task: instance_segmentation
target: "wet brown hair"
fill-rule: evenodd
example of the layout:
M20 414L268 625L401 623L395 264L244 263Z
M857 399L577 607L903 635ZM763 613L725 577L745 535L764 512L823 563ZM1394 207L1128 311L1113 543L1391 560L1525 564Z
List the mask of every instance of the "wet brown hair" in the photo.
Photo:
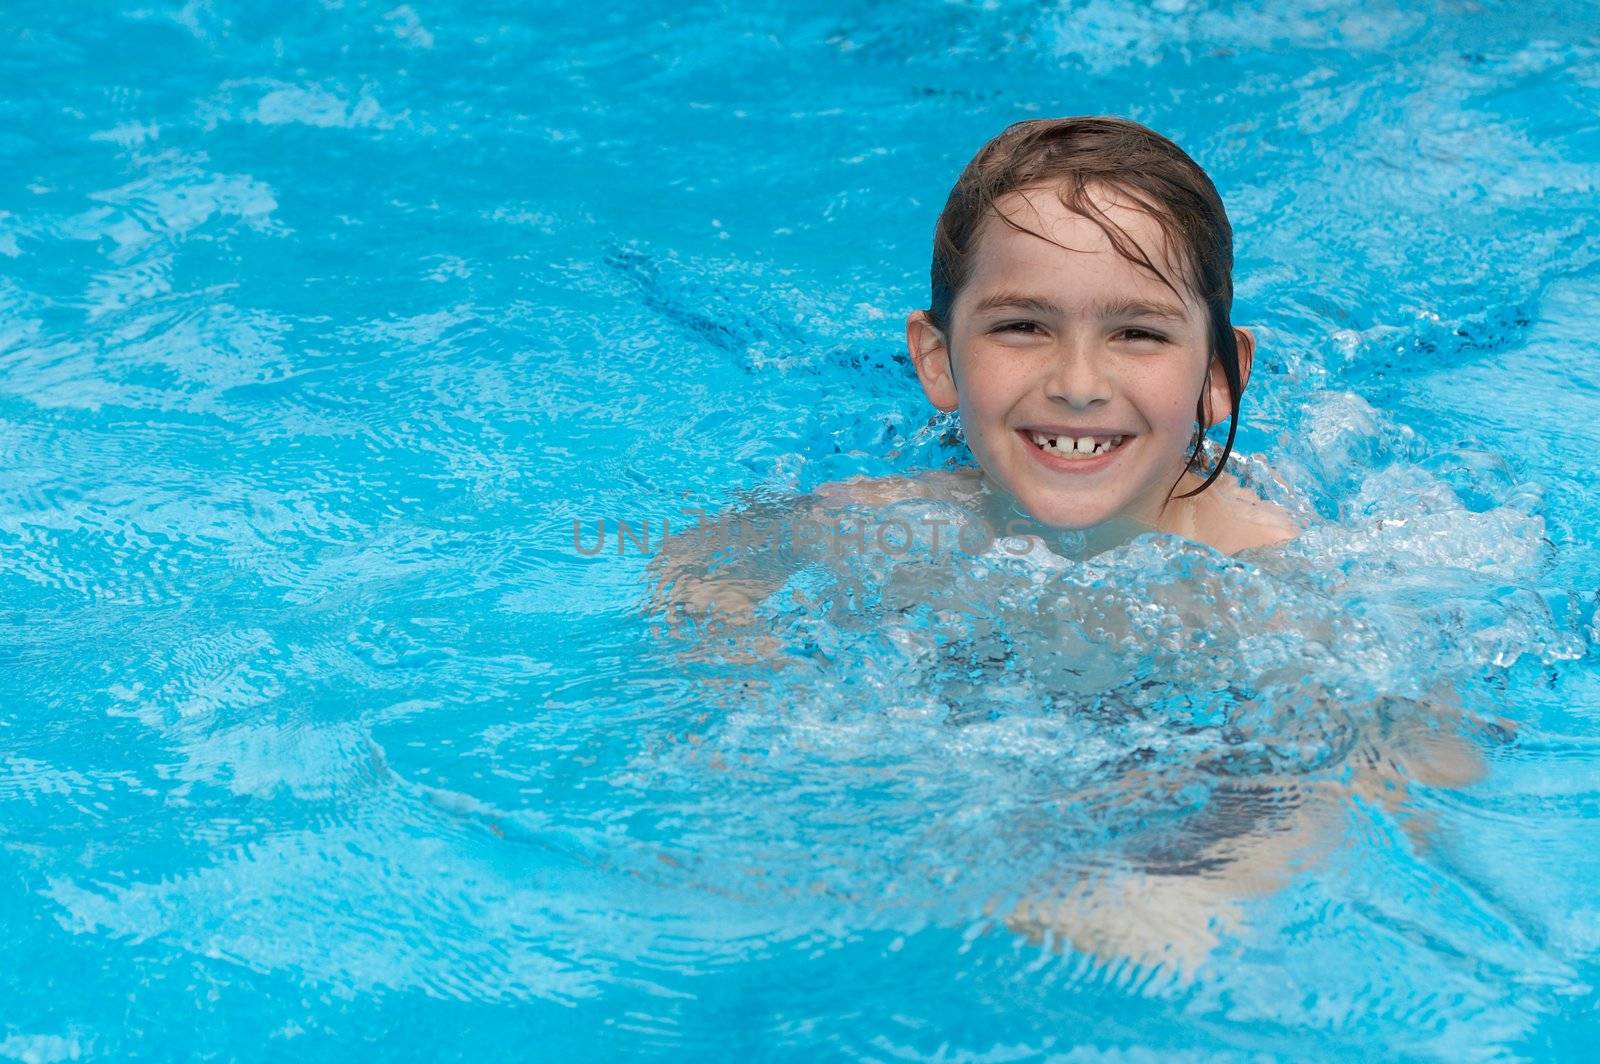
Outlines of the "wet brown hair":
M979 236L988 217L997 217L1018 230L1048 240L996 209L997 201L1009 193L1044 187L1056 190L1064 207L1097 224L1119 255L1156 276L1181 299L1179 284L1186 285L1207 309L1209 321L1209 359L1221 363L1232 401L1227 440L1212 470L1199 487L1181 497L1200 494L1219 477L1235 442L1242 387L1237 341L1231 324L1233 247L1231 227L1216 187L1201 167L1172 141L1140 124L1115 117L1085 116L1016 122L984 145L963 171L950 194L936 226L931 275L931 306L927 312L934 325L948 336L952 304L970 277ZM1156 220L1183 273L1175 282L1094 201L1089 192L1096 186L1112 189ZM1195 418L1200 424L1189 460L1191 471L1203 468L1206 389L1202 388Z

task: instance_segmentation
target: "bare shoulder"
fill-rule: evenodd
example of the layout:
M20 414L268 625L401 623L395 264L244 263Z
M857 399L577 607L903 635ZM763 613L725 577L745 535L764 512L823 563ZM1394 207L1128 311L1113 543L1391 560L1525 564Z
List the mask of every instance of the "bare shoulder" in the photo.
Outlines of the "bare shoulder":
M877 477L858 476L847 480L830 482L816 487L814 494L825 503L840 505L864 504L873 505L883 505L911 498L922 497L927 493L916 478L899 476Z
M825 504L842 506L857 505L886 505L911 499L947 498L964 487L970 490L971 476L964 471L934 471L913 476L856 477L824 484L815 489L814 494Z
M1209 489L1199 497L1196 518L1198 538L1226 553L1233 554L1246 550L1285 543L1297 537L1302 530L1289 513L1282 507L1262 499L1231 476L1223 475Z

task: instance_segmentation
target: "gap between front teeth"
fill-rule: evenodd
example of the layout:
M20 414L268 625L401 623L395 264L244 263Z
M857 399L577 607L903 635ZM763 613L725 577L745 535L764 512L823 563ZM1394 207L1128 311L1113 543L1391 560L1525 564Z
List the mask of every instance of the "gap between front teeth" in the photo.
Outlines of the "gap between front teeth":
M1103 453L1120 445L1124 437L1113 437L1105 438L1097 442L1094 437L1073 438L1069 437L1053 437L1032 431L1029 435L1033 442L1043 450L1062 455L1089 457Z

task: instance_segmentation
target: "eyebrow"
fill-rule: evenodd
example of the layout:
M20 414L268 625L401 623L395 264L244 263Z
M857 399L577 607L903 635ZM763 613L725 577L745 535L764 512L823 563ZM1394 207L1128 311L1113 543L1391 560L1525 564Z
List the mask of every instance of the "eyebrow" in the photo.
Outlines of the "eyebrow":
M1183 309L1170 303L1131 299L1123 299L1090 307L1090 316L1105 319L1152 318L1176 323L1186 323L1187 315ZM1065 316L1065 312L1060 305L1048 299L1016 293L1000 292L987 297L974 306L974 314L1000 310L1013 309L1054 316Z

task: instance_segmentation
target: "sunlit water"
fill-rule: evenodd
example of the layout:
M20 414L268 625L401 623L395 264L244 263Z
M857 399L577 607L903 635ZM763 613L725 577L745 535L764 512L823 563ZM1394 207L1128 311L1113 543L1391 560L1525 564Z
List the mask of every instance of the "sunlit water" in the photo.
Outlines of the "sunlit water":
M0 57L0 1053L21 1059L219 1056L345 1058L367 1046L418 1058L623 1054L1022 1059L1383 1052L1450 1059L1579 1056L1600 1031L1600 633L1595 466L1600 454L1600 21L1587 3L1233 5L1222 3L620 5L156 3L112 13L69 4L9 4ZM573 520L684 521L685 507L776 506L842 477L910 472L955 463L899 353L902 315L924 302L930 230L950 181L982 140L1018 117L1124 113L1172 135L1212 172L1236 223L1238 320L1262 337L1237 466L1310 526L1291 548L1233 559L1157 536L1082 562L1048 552L846 557L801 569L740 628L671 627L648 598L647 554L575 550ZM1210 844L1286 830L1297 815L1319 825L1305 860L1237 908L1199 965L1148 963L1006 918L1084 882L1138 871L1204 881ZM1460 700L1459 741L1486 766L1475 783L1362 787L1371 749L1416 733L1447 698Z

